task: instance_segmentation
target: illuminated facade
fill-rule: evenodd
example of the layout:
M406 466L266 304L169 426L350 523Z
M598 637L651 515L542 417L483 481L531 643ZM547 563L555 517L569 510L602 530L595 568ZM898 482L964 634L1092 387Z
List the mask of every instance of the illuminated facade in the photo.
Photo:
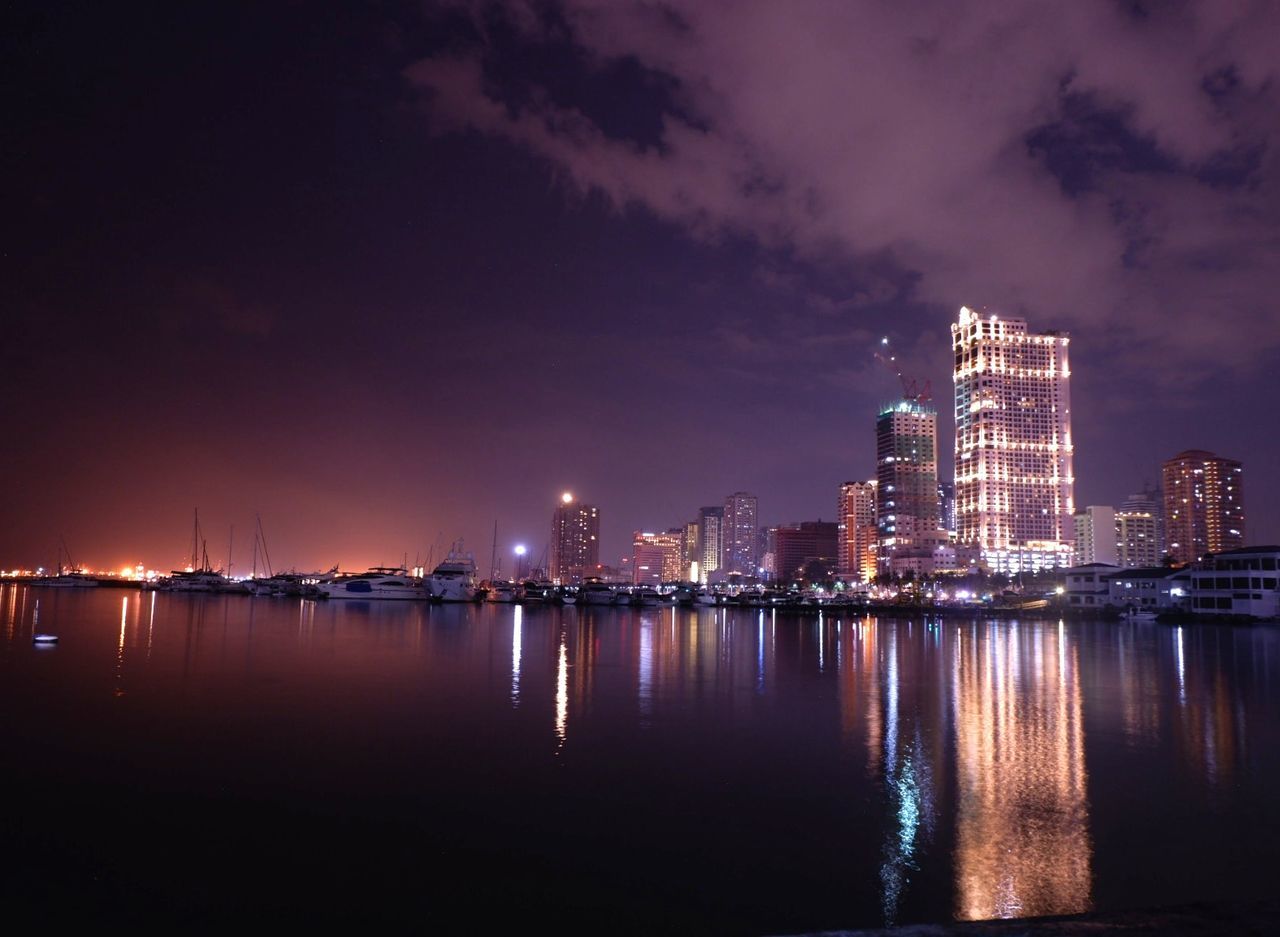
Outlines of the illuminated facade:
M840 485L837 508L839 542L837 561L839 574L847 579L859 579L867 582L877 574L877 542L876 513L878 481L873 479L865 482L848 481Z
M897 572L895 560L909 560L912 567L931 561L933 550L947 539L940 521L937 476L937 419L935 410L915 400L903 399L882 410L876 421L877 457L877 525L882 572Z
M665 582L673 582L682 580L683 528L678 528L670 531L658 533L635 531L633 538L632 573L634 583L655 586Z
M736 573L753 577L758 572L757 525L758 503L756 496L743 492L736 492L726 498L724 509L722 572L727 575Z
M699 560L701 577L707 579L719 570L721 565L723 549L724 507L720 506L702 507L699 513L699 533L700 537Z
M1207 553L1217 553L1243 547L1245 527L1242 468L1240 461L1219 457L1206 451L1187 450L1165 462L1162 471L1164 499L1167 551L1178 565L1193 563Z
M1127 568L1147 568L1159 566L1162 557L1158 536L1157 520L1153 514L1147 511L1128 511L1122 510L1115 513L1118 565Z
M1069 388L1068 336L1061 333L1030 334L1025 320L979 314L965 307L951 328L954 357L956 542L978 546L983 567L1005 573L1070 566L1073 550L1074 483Z
M561 498L561 503L553 514L550 544L550 576L553 581L563 584L578 583L599 564L599 512L597 507L576 502L567 491Z

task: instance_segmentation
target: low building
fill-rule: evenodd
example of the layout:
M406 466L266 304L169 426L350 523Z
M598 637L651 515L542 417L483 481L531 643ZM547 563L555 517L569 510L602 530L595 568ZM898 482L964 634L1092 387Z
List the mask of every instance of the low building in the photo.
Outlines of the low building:
M1090 563L1068 568L1065 572L1065 598L1068 606L1074 608L1101 608L1112 604L1107 576L1120 570L1116 565L1101 563Z
M1207 555L1191 569L1190 612L1203 615L1229 615L1267 619L1280 619L1280 546L1270 545L1236 549Z
M1187 571L1161 567L1125 568L1119 571L1105 574L1104 578L1108 585L1110 603L1121 608L1134 608L1153 611L1182 610L1187 608L1189 601L1191 574Z

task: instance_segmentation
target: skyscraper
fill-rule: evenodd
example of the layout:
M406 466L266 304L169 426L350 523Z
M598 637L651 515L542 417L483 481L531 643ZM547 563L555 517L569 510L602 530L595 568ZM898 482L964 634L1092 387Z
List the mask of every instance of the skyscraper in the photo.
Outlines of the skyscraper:
M953 482L938 480L938 493L940 526L947 531L950 537L954 537L956 531L955 508L955 487Z
M550 544L550 578L562 584L580 583L584 577L599 564L599 511L595 506L577 503L570 492L565 492L553 514Z
M1243 547L1245 526L1243 495L1242 465L1239 461L1220 457L1202 450L1187 450L1164 462L1162 474L1165 512L1167 551L1177 564L1189 564L1204 555Z
M1120 507L1118 513L1148 513L1154 518L1156 531L1155 536L1155 546L1157 554L1157 563L1162 559L1165 552L1164 519L1164 507L1162 494L1158 486L1152 487L1144 484L1142 490L1127 497Z
M819 579L826 579L828 574L836 573L838 545L838 525L833 522L812 521L778 526L776 533L776 580L785 584L807 579L811 571L819 570Z
M633 536L632 574L634 583L639 584L655 585L682 580L681 563L683 529L677 529L656 533L636 531Z
M940 528L937 474L937 451L936 410L917 399L903 399L881 411L876 422L877 457L877 523L882 563L886 571L892 571L893 559L931 557L934 549L946 539Z
M754 576L758 571L757 538L757 525L758 503L756 496L745 492L737 492L727 497L724 507L723 548L722 573L726 575L735 574Z
M981 316L965 306L951 328L954 356L955 422L955 479L957 543L977 546L983 567L1005 573L1070 565L1073 549L1074 478L1069 389L1068 337L1060 332L1029 333L1024 319Z
M844 578L870 580L876 575L876 546L877 540L876 513L878 481L874 479L865 482L847 481L840 486L838 498L837 519L839 533L838 556L838 571Z
M700 551L699 549L700 574L703 579L708 579L721 568L723 549L724 508L720 506L702 507L699 514Z

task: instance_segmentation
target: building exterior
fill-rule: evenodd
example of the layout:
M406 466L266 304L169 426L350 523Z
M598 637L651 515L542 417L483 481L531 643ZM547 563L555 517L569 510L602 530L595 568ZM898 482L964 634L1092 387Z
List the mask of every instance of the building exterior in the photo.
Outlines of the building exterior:
M1271 620L1280 618L1280 546L1270 545L1236 549L1206 556L1191 569L1190 609L1194 614L1243 616Z
M776 530L775 578L780 583L789 584L806 578L809 567L816 562L829 576L834 577L837 565L838 549L838 525L834 522L812 521L779 526Z
M1187 450L1166 461L1162 473L1167 552L1179 566L1193 563L1206 554L1238 549L1244 546L1245 521L1242 467L1240 461L1220 457L1202 450Z
M893 572L896 559L910 559L913 570L919 558L932 556L934 548L948 539L941 527L938 495L936 410L917 400L904 399L882 409L876 421L877 458L877 524L882 572Z
M1111 604L1108 576L1119 571L1113 564L1091 563L1068 568L1065 572L1065 596L1069 607L1081 609L1101 609Z
M839 574L847 580L871 581L877 573L877 495L878 481L874 479L862 482L850 481L843 483L839 489L837 509L838 541L837 565Z
M1116 516L1114 509L1109 506L1089 506L1076 512L1073 517L1076 563L1082 565L1101 563L1114 566L1119 564L1117 547Z
M955 504L955 487L953 482L939 480L938 487L939 515L941 528L948 532L949 538L954 538L956 531Z
M681 573L684 532L682 527L658 533L636 531L633 536L632 577L633 583L657 586L662 583L679 581L683 578Z
M1128 568L1153 568L1161 565L1162 555L1159 542L1157 518L1147 511L1132 511L1122 510L1115 513L1115 519L1118 565Z
M726 497L724 510L723 545L721 571L724 575L740 574L746 576L755 576L758 572L757 530L758 500L755 496L745 492L737 492Z
M1130 568L1106 574L1105 579L1108 585L1110 604L1122 609L1139 609L1153 611L1178 611L1187 608L1190 588L1190 572L1160 566L1143 568Z
M692 582L702 581L701 562L701 544L700 525L696 519L685 524L682 542L682 559L683 579Z
M550 577L555 582L563 584L580 583L599 563L599 511L597 507L577 502L570 493L566 492L561 497L561 503L553 513L550 543Z
M1158 557L1158 562L1162 561L1166 551L1166 539L1164 533L1164 507L1162 494L1159 488L1144 484L1143 489L1128 496L1118 510L1127 513L1148 513L1154 517L1156 526L1156 546Z
M1073 549L1074 478L1069 385L1068 337L1060 332L1030 333L1024 319L981 315L964 306L952 330L954 362L956 542L978 546L983 567L1005 573L1070 566Z
M720 568L723 556L724 507L720 506L701 507L699 515L700 550L699 548L700 578L709 581Z

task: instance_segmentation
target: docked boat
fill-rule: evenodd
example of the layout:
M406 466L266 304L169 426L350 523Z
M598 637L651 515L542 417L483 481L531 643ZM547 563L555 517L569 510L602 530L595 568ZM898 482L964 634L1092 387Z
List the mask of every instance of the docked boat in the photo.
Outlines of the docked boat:
M519 587L516 599L523 604L540 604L550 602L554 594L554 584L548 581L530 579L522 582Z
M488 583L485 594L486 601L497 603L515 603L517 596L517 587L515 583L507 580L493 580Z
M647 586L639 586L634 589L631 594L631 604L646 607L659 606L662 602L662 596L655 588Z
M31 581L30 585L64 588L90 588L99 586L101 581L87 573L75 571L69 572L61 572L53 576L39 577Z
M716 593L704 587L700 587L694 591L693 598L694 604L700 606L714 606L718 604L718 598Z
M421 579L410 575L406 567L371 567L364 573L342 575L326 582L316 583L317 597L342 600L424 600L430 597Z
M159 591L193 593L224 593L241 594L249 592L245 583L228 578L220 572L209 568L190 570L173 570L169 576L159 579L156 586Z
M616 597L616 590L601 579L592 577L586 580L581 587L578 594L580 603L587 605L609 605L614 604Z
M452 603L477 601L478 594L478 583L474 558L472 554L463 552L459 542L450 551L445 560L436 566L428 580L428 589L432 600Z

